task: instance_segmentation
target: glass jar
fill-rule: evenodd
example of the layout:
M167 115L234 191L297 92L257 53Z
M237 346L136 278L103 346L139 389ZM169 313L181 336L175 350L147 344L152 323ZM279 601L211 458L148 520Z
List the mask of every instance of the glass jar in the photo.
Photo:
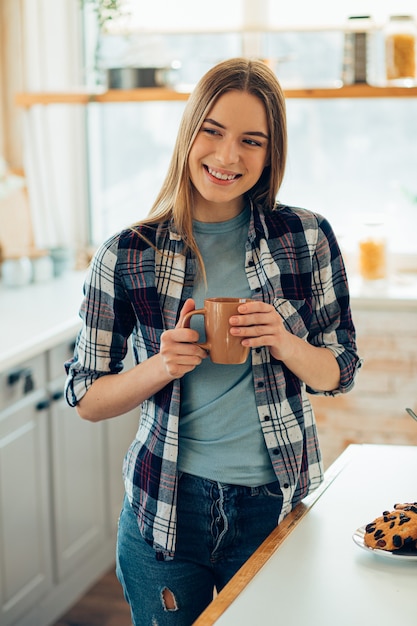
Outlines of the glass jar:
M387 80L399 85L405 85L415 81L416 75L416 54L417 26L413 17L406 15L395 15L390 17L389 21L385 29L385 54L386 76Z
M362 224L362 230L359 241L359 271L361 276L364 280L371 281L384 280L387 275L387 246L385 228L383 222L374 221L370 221Z
M28 285L32 279L32 266L29 257L11 257L4 260L2 266L2 276L4 284L9 287L20 287Z
M372 37L374 26L371 16L367 15L361 16L349 16L345 31L344 40L344 50L343 61L342 80L344 84L354 84L367 83L370 61L370 52Z
M54 269L52 260L50 256L45 252L39 251L37 255L31 258L33 275L33 283L41 283L46 282L52 279L54 275Z

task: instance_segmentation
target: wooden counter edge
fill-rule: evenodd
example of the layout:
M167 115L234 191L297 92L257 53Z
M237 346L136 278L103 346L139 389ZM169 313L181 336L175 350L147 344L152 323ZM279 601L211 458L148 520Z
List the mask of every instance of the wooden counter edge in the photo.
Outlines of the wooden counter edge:
M212 626L238 596L285 540L335 479L345 466L351 461L355 451L360 446L351 444L327 470L322 484L309 496L304 501L297 504L294 508L272 532L211 603L192 625L194 626Z

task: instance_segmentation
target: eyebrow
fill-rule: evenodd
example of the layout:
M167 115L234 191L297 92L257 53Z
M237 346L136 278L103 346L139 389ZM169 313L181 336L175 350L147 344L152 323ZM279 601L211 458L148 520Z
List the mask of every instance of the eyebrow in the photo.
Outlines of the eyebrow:
M266 134L260 131L248 131L244 133L243 134L251 136L255 136L264 138L268 140L269 138L270 137ZM225 126L211 118L206 118L203 123L209 123L214 125L220 128L225 130L226 128Z

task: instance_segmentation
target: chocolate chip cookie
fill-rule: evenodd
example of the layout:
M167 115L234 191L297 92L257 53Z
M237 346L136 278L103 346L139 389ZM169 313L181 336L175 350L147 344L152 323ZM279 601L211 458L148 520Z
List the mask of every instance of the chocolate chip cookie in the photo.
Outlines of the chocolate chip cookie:
M384 511L382 515L366 525L365 529L364 542L368 547L389 551L393 551L405 548L412 550L417 550L417 503L399 503L394 505L394 510L390 511Z

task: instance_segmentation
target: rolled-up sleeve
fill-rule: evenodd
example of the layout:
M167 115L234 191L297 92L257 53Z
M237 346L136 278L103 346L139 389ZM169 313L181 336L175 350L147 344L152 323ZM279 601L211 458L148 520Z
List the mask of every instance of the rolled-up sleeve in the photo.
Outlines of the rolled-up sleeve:
M340 368L340 383L338 388L332 391L320 391L309 388L310 393L325 395L335 395L350 391L354 385L356 374L363 363L358 354L356 342L356 333L351 314L349 290L346 272L341 252L331 227L325 218L321 218L319 226L317 245L313 261L313 283L314 303L313 318L308 339L311 344L329 349L334 355Z
M135 323L135 317L122 280L118 271L118 238L115 236L102 245L95 254L84 283L84 296L79 313L83 323L77 338L73 357L64 364L67 374L65 389L65 396L69 406L75 406L85 394L97 378L104 375L119 373L123 368L123 360L126 356L128 341Z

